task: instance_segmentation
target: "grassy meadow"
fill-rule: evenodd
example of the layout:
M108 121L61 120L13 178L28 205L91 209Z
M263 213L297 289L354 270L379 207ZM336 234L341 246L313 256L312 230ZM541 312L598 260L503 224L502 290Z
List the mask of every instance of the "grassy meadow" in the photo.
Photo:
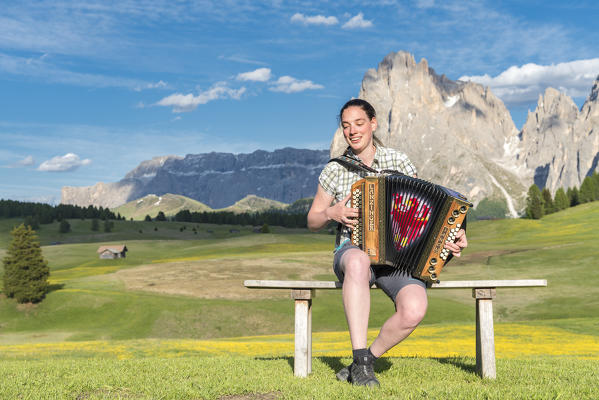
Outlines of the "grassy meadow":
M469 247L460 259L454 259L441 275L441 280L542 278L548 280L548 288L498 289L494 307L498 380L480 380L474 373L474 301L469 290L430 290L427 317L413 335L376 364L382 387L375 392L336 382L334 372L349 361L350 349L339 291L318 291L313 304L314 356L313 374L304 380L293 378L293 304L287 291L244 289L244 279L332 279L332 235L273 227L271 234L256 234L248 227L166 222L117 221L112 232L92 232L90 220L71 220L72 233L58 234L58 224L42 225L38 234L51 269L51 289L43 303L20 305L0 295L0 398L134 398L205 399L348 398L597 398L599 362L599 278L595 273L599 256L599 203L589 203L535 220L477 221L468 225ZM372 339L394 306L379 290L373 292L369 334ZM129 250L126 260L99 260L96 251L99 245L125 243ZM19 220L0 220L0 257L4 256L12 228Z

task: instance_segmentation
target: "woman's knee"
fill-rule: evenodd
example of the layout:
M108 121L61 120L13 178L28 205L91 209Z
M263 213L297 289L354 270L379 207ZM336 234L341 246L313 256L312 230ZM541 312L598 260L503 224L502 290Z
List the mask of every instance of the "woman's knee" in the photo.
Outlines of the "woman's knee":
M426 314L426 309L427 309L426 305L417 304L419 305L415 305L402 307L401 311L397 311L401 313L402 319L406 325L414 328L418 326L423 319Z
M350 252L349 250L343 257L342 262L344 273L345 279L349 279L364 280L370 281L371 276L370 265L370 261L367 255L363 251L357 250L353 250Z
M418 290L413 291L410 296L406 296L407 292L402 296L398 295L396 303L396 308L402 322L404 324L411 327L416 327L422 321L426 314L428 304L424 288L422 293ZM407 287L401 290L407 290Z

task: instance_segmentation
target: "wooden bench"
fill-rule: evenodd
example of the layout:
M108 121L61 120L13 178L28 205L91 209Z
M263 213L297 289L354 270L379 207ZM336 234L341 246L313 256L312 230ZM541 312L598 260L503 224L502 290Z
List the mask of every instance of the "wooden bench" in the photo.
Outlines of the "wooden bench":
M496 379L496 374L492 299L496 296L496 288L546 287L548 283L543 279L530 279L526 280L486 280L464 281L444 281L432 285L431 289L472 289L472 295L476 300L476 371L482 378ZM295 342L294 375L300 377L306 377L311 371L312 341L311 311L312 301L316 289L341 289L342 283L333 281L289 281L267 280L245 280L243 286L253 289L291 289L291 296L295 301Z

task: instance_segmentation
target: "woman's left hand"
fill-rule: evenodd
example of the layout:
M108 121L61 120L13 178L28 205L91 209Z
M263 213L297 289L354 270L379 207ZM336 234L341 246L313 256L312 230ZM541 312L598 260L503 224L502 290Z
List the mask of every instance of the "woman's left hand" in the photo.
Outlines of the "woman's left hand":
M456 238L454 242L446 243L444 247L451 251L452 255L456 257L460 257L462 249L466 248L468 243L466 237L466 233L464 229L460 229L456 234Z

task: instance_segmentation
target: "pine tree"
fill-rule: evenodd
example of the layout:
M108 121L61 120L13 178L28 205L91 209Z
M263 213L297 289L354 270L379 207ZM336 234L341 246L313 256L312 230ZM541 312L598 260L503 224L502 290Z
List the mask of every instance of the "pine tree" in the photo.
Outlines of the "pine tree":
M109 220L105 220L104 223L104 232L111 232L114 226L114 222Z
M577 187L573 187L568 189L567 194L568 197L570 202L570 206L573 207L579 204L579 193Z
M99 220L97 218L93 218L91 222L91 230L94 231L99 231Z
M144 221L149 222L153 221L152 220L152 218L148 215L146 215L144 219Z
M21 225L16 227L11 231L12 239L5 256L3 260L4 268L4 292L7 297L14 297L19 303L32 302L38 302L43 299L48 289L49 268L47 262L43 257L40 245L37 240L37 236L30 226Z
M595 188L594 199L595 201L599 200L599 173L595 172L594 172L591 177L594 183Z
M584 179L580 188L579 195L579 199L580 203L585 203L594 201L595 189L594 180L590 176L584 177Z
M62 233L67 233L71 230L70 225L66 219L62 219L60 222L59 227L59 232Z
M528 218L535 219L539 219L543 216L544 212L544 204L540 189L535 183L529 189L527 199L527 203L526 214Z
M563 188L558 188L558 189L555 194L554 204L554 208L558 211L563 210L569 207L570 203L568 197L565 192Z
M156 217L156 221L166 221L166 217L163 211L159 211Z
M544 188L541 193L544 203L544 214L547 215L552 213L556 211L555 208L551 193L548 188Z
M270 228L267 223L264 223L261 228L260 231L262 233L271 233Z

